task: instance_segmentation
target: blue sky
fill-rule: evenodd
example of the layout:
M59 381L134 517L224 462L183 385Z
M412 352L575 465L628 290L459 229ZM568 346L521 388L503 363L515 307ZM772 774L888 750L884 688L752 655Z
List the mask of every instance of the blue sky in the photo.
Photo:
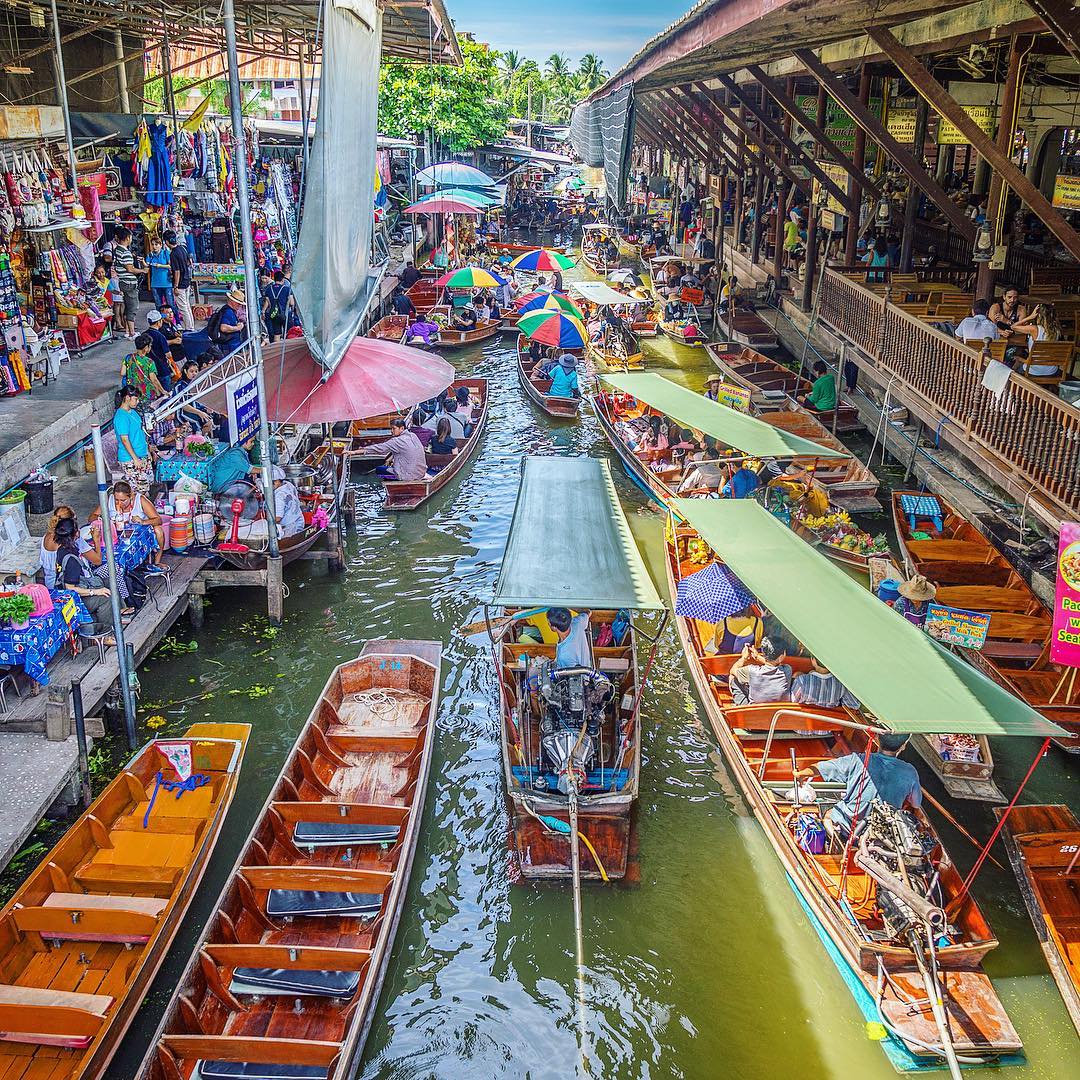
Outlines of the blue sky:
M447 7L458 30L472 32L477 41L485 41L500 50L512 49L540 62L553 52L564 53L575 64L585 52L595 52L613 73L650 38L679 18L692 7L696 0L539 0L447 0Z

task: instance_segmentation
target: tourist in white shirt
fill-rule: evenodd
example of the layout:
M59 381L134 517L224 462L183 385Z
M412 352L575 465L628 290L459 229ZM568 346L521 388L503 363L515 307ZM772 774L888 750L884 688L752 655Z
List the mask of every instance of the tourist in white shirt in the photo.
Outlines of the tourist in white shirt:
M960 322L956 328L955 333L956 338L962 341L971 341L996 340L1000 335L999 327L987 317L991 306L987 300L977 300L973 306L971 315Z

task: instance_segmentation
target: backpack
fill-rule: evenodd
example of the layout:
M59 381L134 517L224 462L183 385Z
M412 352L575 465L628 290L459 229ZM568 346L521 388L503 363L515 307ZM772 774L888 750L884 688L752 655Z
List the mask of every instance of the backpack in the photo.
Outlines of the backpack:
M211 343L220 345L224 344L220 330L226 306L223 306L214 312L207 323L206 328L207 336Z
M102 585L93 575L88 563L80 556L69 552L64 555L57 568L56 580L58 588L67 588L65 581L68 560L74 559L78 562L80 570L80 577L76 587L83 588L98 588Z
M271 322L277 322L282 318L281 303L281 295L284 290L284 286L280 286L276 295L272 292L272 286L267 286L266 293L268 304L266 315L267 320Z

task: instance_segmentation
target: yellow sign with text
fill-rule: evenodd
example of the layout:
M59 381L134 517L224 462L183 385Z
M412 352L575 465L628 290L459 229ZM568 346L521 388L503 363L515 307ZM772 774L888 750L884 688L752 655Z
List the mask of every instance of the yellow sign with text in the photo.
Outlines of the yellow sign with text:
M964 106L964 111L984 134L992 138L995 132L997 112L996 106ZM952 145L967 144L968 140L953 124L942 118L939 127L937 141L939 145Z
M748 388L744 388L721 382L717 387L717 401L731 408L741 412L749 412L751 397L751 392Z
M1056 177L1052 201L1052 205L1057 208L1076 210L1080 209L1080 176L1059 175Z
M818 166L841 191L847 191L848 175L842 166L834 163L818 161ZM829 192L827 199L826 209L839 214L846 214L846 207ZM814 199L817 200L820 187L820 183L816 178L813 182Z
M887 132L902 145L909 145L914 144L916 124L916 110L908 108L894 108L889 110L886 124Z

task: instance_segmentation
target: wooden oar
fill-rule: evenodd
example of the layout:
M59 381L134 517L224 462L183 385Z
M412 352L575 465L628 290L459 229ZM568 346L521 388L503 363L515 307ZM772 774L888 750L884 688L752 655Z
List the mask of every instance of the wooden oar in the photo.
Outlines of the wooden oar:
M982 850L984 845L980 844L971 833L966 830L947 809L924 789L923 796L952 826L978 850ZM992 854L988 853L987 857L1000 869L1006 869Z
M459 629L458 634L463 637L468 637L487 632L489 625L492 632L501 631L514 622L526 619L547 611L548 607L540 607L519 612L512 615L495 618L488 620L480 620Z

